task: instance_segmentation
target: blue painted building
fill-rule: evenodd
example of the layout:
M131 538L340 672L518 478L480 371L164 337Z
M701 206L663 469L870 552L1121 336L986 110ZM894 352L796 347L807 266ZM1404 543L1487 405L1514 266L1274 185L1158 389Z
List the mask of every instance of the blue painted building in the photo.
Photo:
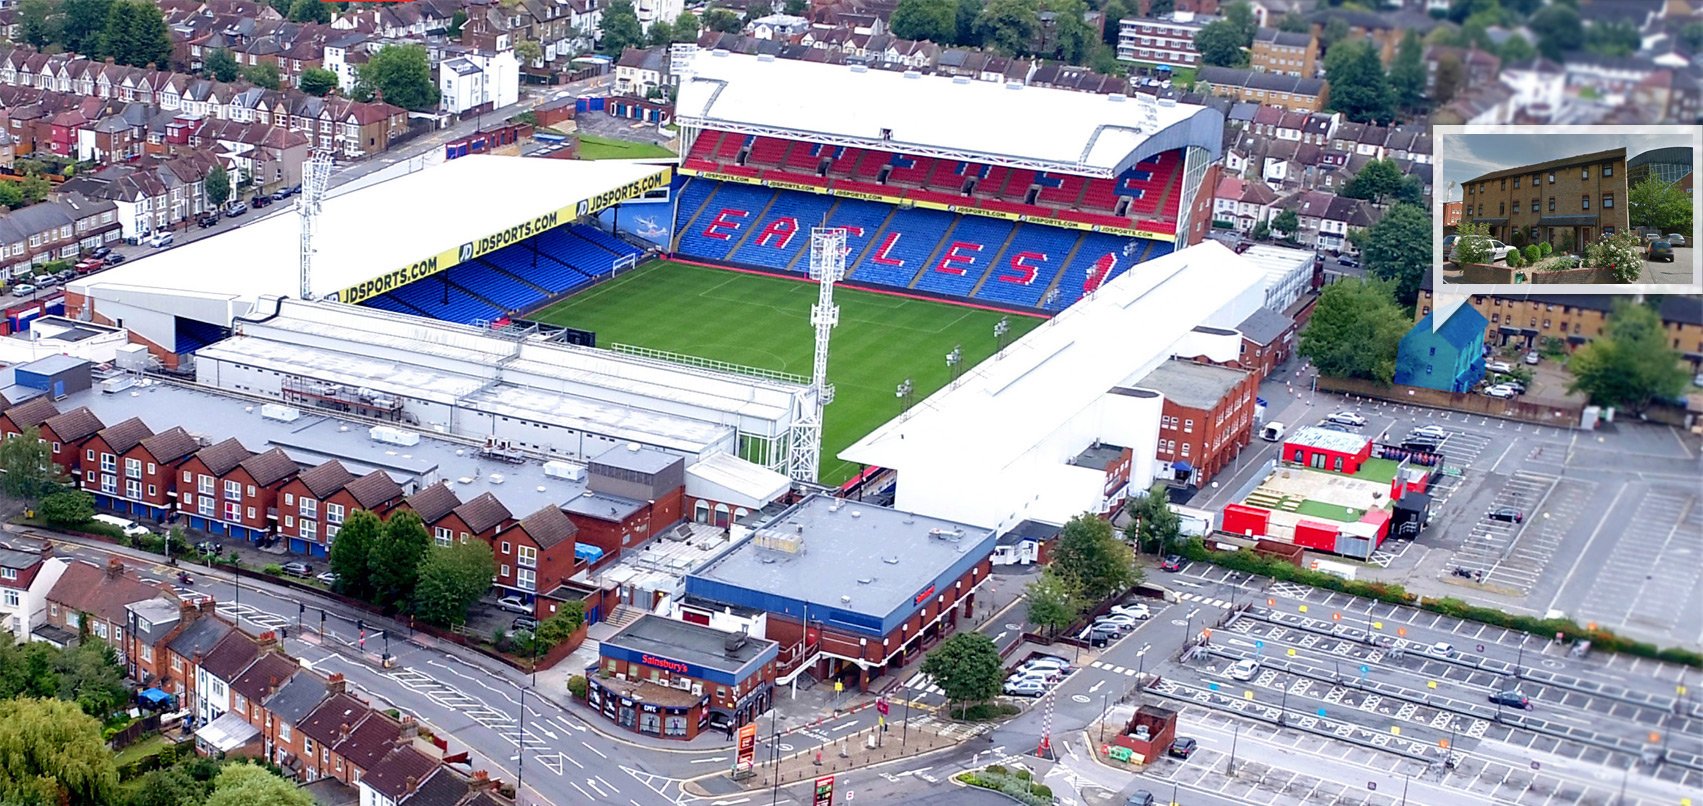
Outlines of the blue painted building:
M1400 385L1413 386L1458 393L1469 392L1485 375L1485 334L1490 322L1472 305L1461 303L1450 310L1439 310L1425 316L1400 340L1393 383ZM1433 319L1440 315L1445 317L1441 326L1433 330Z

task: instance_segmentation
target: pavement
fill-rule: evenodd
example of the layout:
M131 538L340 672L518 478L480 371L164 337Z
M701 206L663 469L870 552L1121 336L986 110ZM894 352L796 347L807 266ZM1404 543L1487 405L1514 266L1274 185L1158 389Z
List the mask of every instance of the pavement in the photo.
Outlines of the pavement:
M1693 246L1674 247L1674 260L1670 262L1657 262L1645 261L1638 281L1642 283L1669 283L1689 285L1695 283L1698 256Z

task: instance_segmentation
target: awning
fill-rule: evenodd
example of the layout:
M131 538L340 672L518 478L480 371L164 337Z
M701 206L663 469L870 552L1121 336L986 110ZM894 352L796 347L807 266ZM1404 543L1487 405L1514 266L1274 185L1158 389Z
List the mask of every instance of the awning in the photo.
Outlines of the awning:
M258 738L259 730L242 718L240 714L232 712L223 715L209 724L196 731L197 739L218 752L225 753L235 750Z
M604 550L596 546L584 543L576 543L574 552L577 560L584 560L590 562L594 562L600 559L604 554Z
M1596 225L1599 219L1596 215L1582 214L1573 214L1569 215L1549 215L1541 217L1538 223L1541 226L1577 226Z
M141 702L152 706L161 707L168 706L173 700L172 695L156 687L146 689L139 693L138 697Z
M1186 461L1180 460L1172 463L1173 468L1176 472L1185 473L1189 473L1193 472L1192 465Z
M1495 224L1499 225L1508 223L1508 218L1477 218L1472 219L1472 223L1491 224Z

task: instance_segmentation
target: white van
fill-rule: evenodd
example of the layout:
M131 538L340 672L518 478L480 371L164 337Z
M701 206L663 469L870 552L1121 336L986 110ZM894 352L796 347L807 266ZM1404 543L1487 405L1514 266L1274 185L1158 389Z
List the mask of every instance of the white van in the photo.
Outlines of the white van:
M150 534L150 530L130 520L107 514L98 514L93 517L93 521L115 527L121 530L124 535L130 537L136 537Z
M1261 438L1266 441L1273 442L1277 442L1281 440L1285 433L1285 427L1283 423L1274 421L1265 425L1261 432Z

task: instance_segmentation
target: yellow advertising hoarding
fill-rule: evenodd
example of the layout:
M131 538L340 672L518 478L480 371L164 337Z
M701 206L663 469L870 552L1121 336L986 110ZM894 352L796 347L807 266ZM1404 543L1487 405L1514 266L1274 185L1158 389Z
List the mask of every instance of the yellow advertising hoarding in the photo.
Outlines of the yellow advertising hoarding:
M383 274L335 293L335 299L345 303L356 304L508 246L556 227L596 213L611 206L669 186L673 169L663 167L658 172L516 225L487 235L436 255Z

